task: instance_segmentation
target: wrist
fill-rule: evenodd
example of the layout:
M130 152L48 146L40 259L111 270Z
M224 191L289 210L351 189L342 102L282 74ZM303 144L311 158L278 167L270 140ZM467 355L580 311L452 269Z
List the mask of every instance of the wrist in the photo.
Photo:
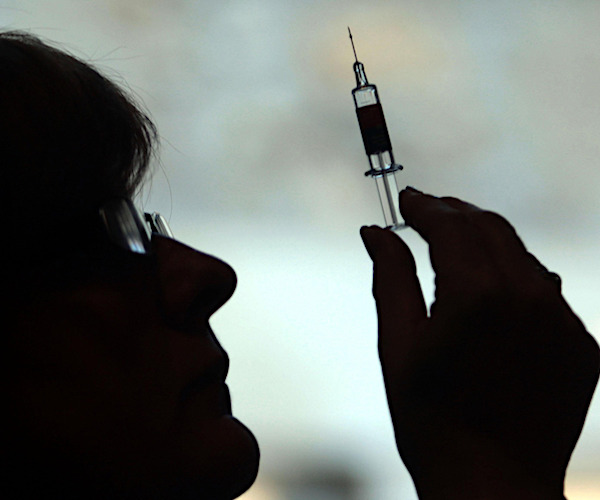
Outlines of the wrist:
M532 469L525 464L502 458L495 454L493 461L479 454L479 460L472 461L468 460L464 461L459 460L439 462L433 467L426 471L413 477L417 491L420 500L565 500L564 493L564 474L541 473Z
M531 477L525 477L521 470L516 473L510 473L502 469L492 470L484 470L481 466L470 469L457 470L447 469L443 475L428 475L419 483L415 482L419 500L566 500L563 493L563 480L556 480L540 481Z
M475 492L472 487L464 488L426 488L422 491L417 490L419 500L567 500L565 496L561 493L551 492L528 487L524 488L522 487L495 489L488 486L484 488L477 488Z
M460 432L455 426L453 439L444 441L445 446L435 445L419 456L402 457L413 479L420 500L564 500L564 486L565 470L559 465L544 461L543 457L526 453L516 454L501 444L482 435L470 432ZM442 443L439 438L435 443ZM408 451L406 446L402 451Z

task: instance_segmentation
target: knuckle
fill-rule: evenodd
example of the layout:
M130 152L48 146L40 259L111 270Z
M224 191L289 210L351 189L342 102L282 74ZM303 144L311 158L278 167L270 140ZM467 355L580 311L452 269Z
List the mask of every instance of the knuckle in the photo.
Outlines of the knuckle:
M587 351L590 359L590 363L592 368L596 374L596 378L600 372L600 348L595 338L591 334L587 333L586 339L588 343Z
M441 196L440 200L451 206L455 208L466 206L468 206L468 204L462 200L458 198L451 196Z
M540 308L545 309L553 308L557 306L557 301L561 296L560 287L553 281L549 280L537 275L519 281L519 295L525 302Z
M476 224L480 226L503 229L504 230L508 230L511 232L516 234L516 232L512 225L501 215L495 212L487 210L482 210L473 213L471 217Z

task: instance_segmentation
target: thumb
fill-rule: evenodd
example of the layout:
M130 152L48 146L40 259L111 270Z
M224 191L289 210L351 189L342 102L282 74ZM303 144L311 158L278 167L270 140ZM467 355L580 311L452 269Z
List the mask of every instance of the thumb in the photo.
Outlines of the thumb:
M374 226L364 227L360 231L361 236L374 265L373 278L373 293L377 307L379 338L379 351L382 364L389 369L398 364L413 343L418 325L427 318L427 310L416 272L416 266L413 256L408 247L400 237L391 231Z

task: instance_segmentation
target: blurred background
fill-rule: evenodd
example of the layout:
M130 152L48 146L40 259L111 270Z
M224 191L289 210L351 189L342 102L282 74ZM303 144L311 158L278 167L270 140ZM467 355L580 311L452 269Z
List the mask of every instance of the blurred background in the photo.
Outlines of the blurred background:
M263 458L258 483L242 498L268 500L415 499L414 487L396 452L376 353L376 318L371 293L371 265L357 232L362 224L383 223L374 183L362 175L368 167L350 93L355 84L347 26L351 26L359 58L364 63L370 80L378 85L397 160L405 166L401 182L435 194L452 194L506 215L542 262L562 276L565 297L597 339L600 332L600 209L598 198L600 183L600 3L593 0L464 0L342 1L236 0L217 2L201 0L2 0L0 8L0 27L32 31L90 62L128 88L143 102L162 133L161 159L139 201L145 208L166 214L178 239L232 263L240 281L234 298L213 318L213 326L232 359L229 381L235 414L252 428L261 443ZM570 500L600 499L600 398L597 394L568 472L567 493ZM401 233L413 250L427 298L433 298L433 278L425 246L411 229Z

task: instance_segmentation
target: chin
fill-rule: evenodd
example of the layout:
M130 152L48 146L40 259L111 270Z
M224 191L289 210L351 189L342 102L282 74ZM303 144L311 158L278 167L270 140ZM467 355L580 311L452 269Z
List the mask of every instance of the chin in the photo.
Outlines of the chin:
M171 498L200 498L208 500L228 500L239 497L252 486L258 474L260 455L259 446L252 432L238 420L230 416L224 416L208 425L201 425L196 428L184 430L181 435L180 445L180 466L176 472L179 477L173 484Z
M5 498L53 498L94 500L98 498L129 499L231 500L243 494L254 482L258 472L260 456L258 444L252 432L226 411L220 415L208 416L201 412L192 412L181 415L163 431L152 430L118 438L104 431L100 425L89 425L90 443L85 443L81 434L61 435L60 443L50 442L46 434L28 429L14 432L5 449L5 455L11 458L7 469L9 480L0 485L0 497ZM5 494L14 487L15 497Z

